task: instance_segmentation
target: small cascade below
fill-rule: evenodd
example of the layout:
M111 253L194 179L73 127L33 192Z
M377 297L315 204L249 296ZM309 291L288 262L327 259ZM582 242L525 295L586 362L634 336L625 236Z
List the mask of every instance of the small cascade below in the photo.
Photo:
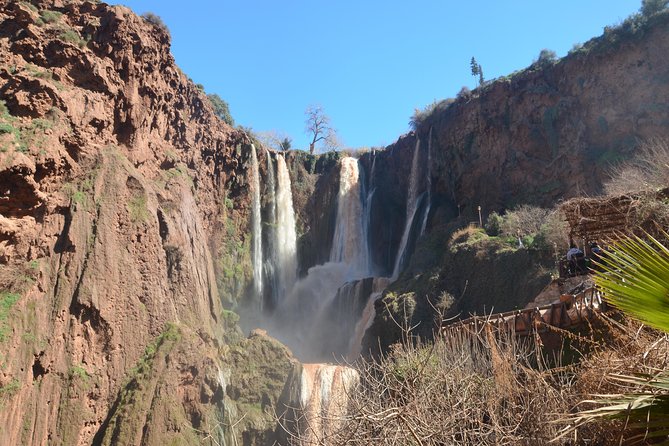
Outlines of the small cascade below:
M275 246L276 252L276 262L274 266L277 276L277 293L280 299L287 295L293 289L297 276L297 243L295 219L292 196L291 182L284 156L277 155L277 177L275 205L276 211L276 228L275 232L276 242Z
M382 277L374 277L372 285L372 291L368 298L366 303L353 331L354 335L349 341L347 359L349 361L354 361L360 356L362 348L362 343L364 335L373 322L375 315L375 309L374 304L382 295L384 290L390 283L390 278Z
M419 200L418 187L419 177L420 139L417 138L412 160L412 165L410 175L408 193L407 191L406 214L405 227L396 256L395 263L393 270L392 279L395 280L399 275L406 262L406 250L414 220L419 207L418 204Z
M349 410L349 396L359 384L360 377L357 371L346 366L323 364L304 364L291 374L287 382L282 403L284 410L280 415L281 423L291 435L298 437L301 444L329 444L334 433L342 427L342 423Z
M251 144L251 169L252 208L252 256L253 270L254 300L259 311L263 310L263 265L262 236L261 206L260 201L260 176L257 155L255 146Z
M369 269L368 250L360 247L368 247L366 226L363 217L364 211L363 190L358 160L351 157L346 157L341 160L340 179L337 206L337 214L335 230L330 257L330 262L344 262L359 276L364 276Z

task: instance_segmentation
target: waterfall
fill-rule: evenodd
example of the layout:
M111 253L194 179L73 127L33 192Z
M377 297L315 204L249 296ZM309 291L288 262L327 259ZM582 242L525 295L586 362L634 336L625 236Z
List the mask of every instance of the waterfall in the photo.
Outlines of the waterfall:
M293 287L279 287L284 291L273 316L270 332L289 346L301 359L319 360L332 357L333 352L339 355L346 354L350 335L371 291L371 283L368 291L363 293L362 289L353 285L347 288L347 283L370 275L364 196L362 173L358 160L347 156L340 161L340 178L337 203L336 221L329 261L322 265L317 265L309 269L306 276L297 281ZM279 204L281 200L277 191L277 233L283 232ZM278 158L280 167L283 158Z
M291 290L296 281L297 265L297 258L295 216L293 206L290 176L283 156L277 155L277 176L275 208L276 212L276 225L275 236L276 262L274 266L277 272L277 294L282 298Z
M396 256L392 277L394 280L398 277L405 262L406 253L406 249L415 215L418 209L418 181L419 159L420 139L417 138L414 150L409 181L409 186L407 194L405 227L399 247Z
M364 204L362 198L363 185L360 179L360 172L358 160L351 157L346 157L341 160L339 190L338 195L336 224L330 257L331 262L344 262L360 277L368 273L368 265L367 234L363 216Z
M365 306L357 322L353 331L353 335L349 341L347 359L349 361L354 361L360 356L362 348L362 342L365 332L372 325L375 315L375 310L374 303L382 296L383 292L390 282L390 278L382 277L374 277L372 285L372 292L370 293Z
M431 158L432 154L432 133L433 127L430 127L428 139L427 166L426 188L427 201L422 222L420 234L422 236L425 231L429 214L431 207L431 191L432 183L431 174L432 162Z
M266 209L266 225L263 232L265 234L266 248L264 267L265 279L265 283L269 285L265 291L266 296L265 301L271 302L271 310L275 307L279 300L278 291L278 278L276 273L277 269L276 266L278 261L277 256L276 215L276 192L275 169L272 158L271 153L267 152L267 170L266 193L267 200Z
M348 411L349 395L359 383L359 375L357 371L351 368L337 365L319 364L303 364L300 384L300 404L309 427L303 432L305 444L327 444L322 442L327 440L340 426Z
M374 275L376 269L373 260L373 253L371 241L369 236L370 232L371 220L371 208L372 202L376 188L371 188L368 193L365 201L364 212L364 216L362 222L362 229L366 239L366 243L363 247L367 252L367 271L370 275Z
M260 209L260 179L257 155L255 146L252 143L251 148L252 174L252 252L253 271L254 299L258 300L259 309L262 311L263 295L263 288L262 265L263 261L262 244L261 210Z

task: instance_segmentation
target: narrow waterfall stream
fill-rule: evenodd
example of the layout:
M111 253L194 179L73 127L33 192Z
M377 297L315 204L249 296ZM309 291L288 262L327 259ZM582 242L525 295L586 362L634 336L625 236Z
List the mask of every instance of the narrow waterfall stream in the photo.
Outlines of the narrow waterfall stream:
M431 172L432 163L431 159L432 155L432 133L433 127L430 127L428 138L427 160L426 177L426 199L427 201L423 215L420 233L421 237L424 233L426 228L430 210L432 197L431 192L432 185Z
M420 139L417 137L412 160L412 165L410 175L408 193L407 191L406 214L405 226L396 256L392 276L393 280L397 279L404 266L406 259L406 251L414 219L418 209L419 194L418 193L419 187L418 183L419 177Z

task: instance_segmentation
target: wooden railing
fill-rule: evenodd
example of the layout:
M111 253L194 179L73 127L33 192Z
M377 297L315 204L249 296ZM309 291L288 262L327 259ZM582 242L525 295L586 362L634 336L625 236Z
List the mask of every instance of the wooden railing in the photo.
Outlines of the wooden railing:
M484 316L476 316L442 326L442 334L446 335L451 331L455 330L468 329L476 331L488 324L492 325L499 330L513 333L518 336L525 336L535 333L541 333L546 331L551 327L566 329L580 324L592 318L594 313L606 311L606 303L602 300L600 292L595 288L589 288L578 294L574 295L562 295L559 302L539 307L516 310Z

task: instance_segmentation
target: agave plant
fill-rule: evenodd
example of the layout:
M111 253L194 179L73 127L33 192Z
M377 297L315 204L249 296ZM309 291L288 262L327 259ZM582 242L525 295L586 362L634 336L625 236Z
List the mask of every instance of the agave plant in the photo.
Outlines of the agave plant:
M650 326L669 333L669 249L649 234L646 240L637 236L619 239L607 250L595 273L594 280L603 293L606 300L629 316L637 319ZM571 432L582 424L602 419L624 419L626 427L641 432L625 440L630 443L641 443L651 439L669 444L669 373L662 370L652 375L623 375L613 374L608 377L612 383L619 385L626 393L603 395L594 395L595 399L582 402L599 406L593 409L581 411L568 418L569 426L558 439ZM669 240L669 234L664 234Z

